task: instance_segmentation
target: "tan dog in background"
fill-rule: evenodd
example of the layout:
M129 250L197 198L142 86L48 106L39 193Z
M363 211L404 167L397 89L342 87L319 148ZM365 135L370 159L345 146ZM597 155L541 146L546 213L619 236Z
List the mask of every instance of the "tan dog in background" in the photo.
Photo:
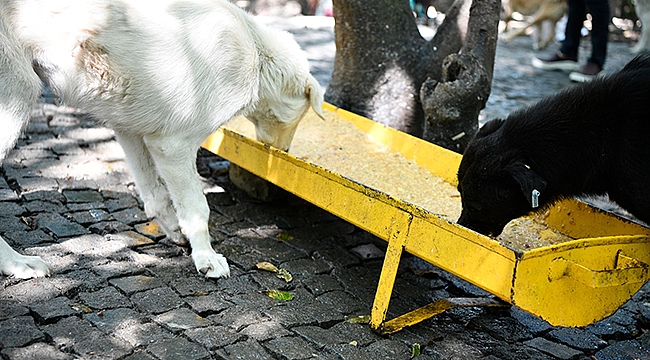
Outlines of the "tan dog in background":
M568 6L566 0L508 0L503 2L505 13L504 18L505 26L504 40L508 41L518 36L524 35L533 26L536 30L536 38L534 45L534 49L543 49L552 43L555 37L555 30L557 22L566 14ZM525 16L533 16L530 20L526 22L525 26L508 32L508 22L514 20L513 15L515 12ZM545 35L543 26L544 22L550 22L550 30Z

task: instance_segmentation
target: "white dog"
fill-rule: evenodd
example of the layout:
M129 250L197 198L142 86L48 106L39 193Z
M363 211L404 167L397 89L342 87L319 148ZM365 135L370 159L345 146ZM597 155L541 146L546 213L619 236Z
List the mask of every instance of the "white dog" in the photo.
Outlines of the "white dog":
M87 110L112 128L125 153L148 216L155 218L170 238L179 244L189 240L196 269L207 277L227 277L230 273L226 259L213 250L208 230L209 209L195 166L196 155L202 141L224 123L240 113L256 124L258 140L282 149L288 149L299 122L310 106L320 115L323 98L318 82L310 75L306 58L290 34L263 27L241 10L225 0L1 0L0 8L0 162L12 148L28 120L31 109L39 94L42 79L69 105ZM40 258L20 255L0 239L0 273L25 278L49 275L51 270Z
M637 53L646 52L650 51L650 0L635 0L635 11L638 17L641 22L641 35L636 45L631 48L632 53Z

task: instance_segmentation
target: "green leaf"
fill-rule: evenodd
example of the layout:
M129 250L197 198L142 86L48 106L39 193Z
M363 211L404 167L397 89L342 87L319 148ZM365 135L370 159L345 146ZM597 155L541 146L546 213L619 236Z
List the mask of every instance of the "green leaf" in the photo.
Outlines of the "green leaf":
M292 276L286 269L282 268L281 268L277 271L276 276L279 278L284 280L288 283L292 281Z
M283 232L277 235L277 239L281 242L289 241L293 239L293 236L289 235L287 232Z
M370 315L361 315L363 316L359 316L347 319L346 322L356 324L367 324L369 323L371 318Z
M292 300L294 296L290 292L278 290L265 290L267 291L262 291L260 292L274 299L282 301L288 301Z
M421 348L419 343L414 343L412 347L412 351L411 358L412 358L416 357L420 355Z

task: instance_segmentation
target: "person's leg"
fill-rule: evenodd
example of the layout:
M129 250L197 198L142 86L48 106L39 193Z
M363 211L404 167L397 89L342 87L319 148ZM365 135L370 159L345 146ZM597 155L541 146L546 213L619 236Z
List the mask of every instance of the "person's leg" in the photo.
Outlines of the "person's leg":
M608 40L608 28L610 20L610 7L607 0L586 0L587 11L591 14L592 20L591 40L592 48L591 57L587 60L596 64L602 69L606 59Z
M601 72L606 59L607 46L608 42L608 32L610 8L607 0L585 0L587 10L591 15L592 28L591 33L592 52L590 57L584 65L577 71L570 73L569 77L572 81L583 82L591 80Z
M581 31L586 15L587 9L585 5L585 0L568 0L568 5L567 22L565 30L565 37L560 48L560 51L564 56L577 59L580 41L581 39ZM608 0L602 0L606 2Z
M565 29L565 39L563 40L559 50L550 55L533 58L532 65L537 68L544 70L576 71L581 67L578 63L578 53L581 36L581 31L586 14L585 0L568 0L568 17Z

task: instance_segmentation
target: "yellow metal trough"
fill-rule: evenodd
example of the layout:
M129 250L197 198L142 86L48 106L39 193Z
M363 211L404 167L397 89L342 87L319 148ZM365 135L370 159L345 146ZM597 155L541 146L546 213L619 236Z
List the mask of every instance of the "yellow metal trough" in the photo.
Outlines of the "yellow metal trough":
M557 326L585 326L608 316L628 300L650 277L647 266L650 262L650 229L594 208L575 200L567 200L554 205L547 219L548 226L576 240L521 252L503 246L500 242L467 229L417 206L368 187L361 183L256 141L230 129L227 124L204 141L203 147L280 187L387 241L388 246L371 314L371 328L382 333L391 333L457 306L499 306L502 302L491 299L444 299L391 320L385 319L401 255L406 251L487 291L503 301L516 306ZM324 111L333 113L351 123L377 141L420 165L455 186L457 169L461 159L460 155L325 103Z

